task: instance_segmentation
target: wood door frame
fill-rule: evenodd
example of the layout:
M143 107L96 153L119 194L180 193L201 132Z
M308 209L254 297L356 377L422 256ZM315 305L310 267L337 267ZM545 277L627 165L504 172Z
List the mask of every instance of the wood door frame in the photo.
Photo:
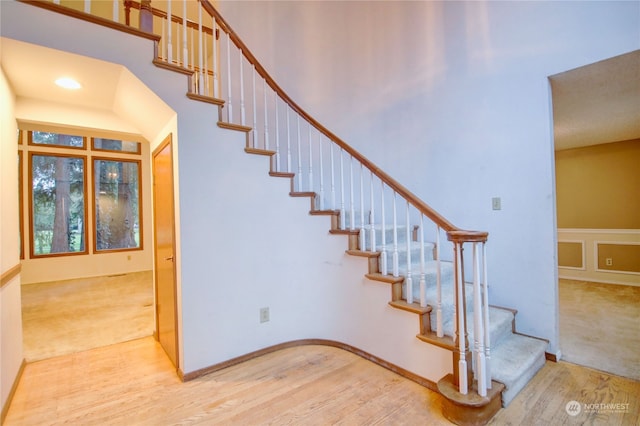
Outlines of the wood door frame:
M158 268L157 241L156 203L155 190L155 178L156 172L155 167L155 157L169 145L171 156L171 178L172 186L174 183L174 170L172 133L169 133L167 137L153 150L151 159L152 173L152 192L154 196L153 201L153 218L154 222L153 229L154 241L153 245L154 265L154 303L155 329L154 336L157 342L160 340L159 331L159 318L157 306L158 304L158 278L156 272ZM176 256L176 246L175 241L176 237L175 208L175 191L173 190L173 196L171 200L171 209L173 213L172 228L172 250L174 258L173 265L174 316L175 340L175 368L179 371L180 359L179 334L178 321L178 298Z

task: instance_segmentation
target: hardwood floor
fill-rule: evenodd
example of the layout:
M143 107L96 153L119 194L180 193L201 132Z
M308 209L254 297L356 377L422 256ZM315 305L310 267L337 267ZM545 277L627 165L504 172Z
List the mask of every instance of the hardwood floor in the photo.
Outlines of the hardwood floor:
M29 362L71 353L152 335L154 328L152 271L132 273L110 276L32 284L22 286L22 311L25 359Z
M300 346L272 353L185 383L179 381L171 364L158 343L150 337L27 364L6 418L6 426L70 424L103 425L228 424L232 425L283 424L310 425L342 424L351 425L450 425L441 415L441 396L355 355L337 348L320 346ZM548 362L534 379L516 398L507 409L502 409L492 421L493 425L582 425L637 425L640 420L640 383L570 364ZM591 406L572 418L564 408L571 399L583 404L616 403L624 412L611 412Z
M560 343L563 360L637 380L640 380L640 287L606 284L560 279L559 286Z

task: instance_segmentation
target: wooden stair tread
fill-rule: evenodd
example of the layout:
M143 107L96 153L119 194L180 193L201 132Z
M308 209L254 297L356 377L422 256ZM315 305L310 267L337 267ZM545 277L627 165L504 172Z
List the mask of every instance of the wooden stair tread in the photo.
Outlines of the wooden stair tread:
M315 197L317 193L313 192L295 192L293 191L288 194L292 197Z
M389 305L395 308L407 311L412 313L419 314L426 314L432 312L432 307L428 305L425 307L420 306L420 304L415 302L409 303L405 300L398 300L396 301L389 301Z
M253 129L250 127L232 123L228 123L223 121L218 121L217 125L221 128L245 132L249 132Z
M375 252L359 250L346 250L346 253L350 255L362 257L367 257L369 258L374 257L378 257L380 256L380 252Z
M270 176L275 177L291 178L295 177L295 173L287 172L280 172L270 171L269 174Z
M416 337L422 341L445 349L453 351L455 347L453 337L449 336L438 337L435 332L426 332L428 333L418 334Z
M372 280L379 281L392 284L399 283L403 282L405 278L402 276L395 277L392 275L384 275L380 273L369 273L365 275L366 277L367 278Z
M339 210L313 210L308 213L311 215L338 215L340 214Z
M187 95L188 98L194 100L198 101L212 104L220 106L223 106L225 103L225 101L221 99L216 98L203 95L195 94L197 93L188 92Z
M359 230L341 229L332 229L328 232L330 232L330 234L344 235L357 235L359 234Z
M190 76L194 74L194 71L187 68L182 67L182 66L165 62L156 58L157 59L153 59L152 63L159 68L165 69L171 71L177 72L185 75Z
M262 149L249 147L245 147L245 152L251 154L268 156L272 156L276 154L276 152L274 151Z

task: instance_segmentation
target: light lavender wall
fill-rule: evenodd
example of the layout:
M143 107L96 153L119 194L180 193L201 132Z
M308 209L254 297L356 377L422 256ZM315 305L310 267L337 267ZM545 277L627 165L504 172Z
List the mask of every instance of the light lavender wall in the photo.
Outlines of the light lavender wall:
M462 228L489 231L490 303L518 309L518 331L550 339L550 351L558 354L557 271L554 172L550 90L547 76L640 48L640 5L636 2L595 1L559 2L281 2L271 1L237 2L223 1L218 4L222 14L278 83L309 113ZM492 211L491 197L502 197L502 211Z

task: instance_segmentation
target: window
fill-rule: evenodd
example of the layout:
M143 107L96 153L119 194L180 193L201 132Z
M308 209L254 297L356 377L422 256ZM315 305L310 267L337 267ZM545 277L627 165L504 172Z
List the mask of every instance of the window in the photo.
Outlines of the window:
M62 254L86 253L85 236L85 220L86 216L85 201L85 157L63 155L43 153L30 153L30 179L32 184L30 188L31 244L31 257Z
M45 132L34 131L29 133L29 144L34 145L48 145L61 146L73 148L85 148L85 137Z
M25 196L25 205L28 209L24 216L27 237L21 240L21 247L27 248L25 255L33 258L56 256L89 254L89 246L95 254L115 251L143 249L142 208L142 174L141 143L111 139L91 138L91 144L88 137L31 131L24 138L28 143L18 148L19 171L28 170L27 184L20 191L20 197Z
M139 201L140 187L140 162L108 159L94 159L93 164L95 203L94 213L95 233L95 251L122 249L134 249L141 248L140 227L140 205Z

